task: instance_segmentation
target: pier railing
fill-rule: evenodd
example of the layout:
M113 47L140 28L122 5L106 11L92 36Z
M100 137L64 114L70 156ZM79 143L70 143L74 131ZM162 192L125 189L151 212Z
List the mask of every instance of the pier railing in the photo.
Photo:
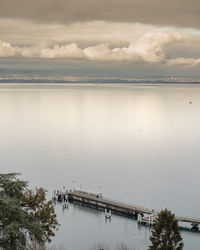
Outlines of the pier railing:
M122 208L126 210L133 211L136 213L140 213L151 214L155 212L153 209L149 209L145 207L127 203L127 202L116 201L116 200L103 197L103 196L98 193L92 193L86 192L79 190L68 191L68 196L72 197L74 196L90 200L95 201L99 204L103 203L104 204L108 206L108 207L113 206L117 208L118 207Z

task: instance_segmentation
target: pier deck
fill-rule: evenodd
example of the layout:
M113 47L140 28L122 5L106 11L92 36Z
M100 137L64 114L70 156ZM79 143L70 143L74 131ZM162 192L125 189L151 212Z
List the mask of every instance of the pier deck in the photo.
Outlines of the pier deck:
M141 216L145 215L144 221L147 221L148 216L149 217L154 217L153 221L155 221L156 214L160 211L155 211L154 209L150 209L145 207L127 203L128 202L122 202L106 198L101 195L103 194L97 193L93 193L81 190L68 190L70 191L62 192L58 192L57 195L61 197L67 196L69 200L70 201L74 201L100 209L110 209L112 212L128 216L132 216L136 217L140 214ZM200 226L200 218L197 218L182 216L175 215L177 221L190 223L193 227L198 227L199 224Z

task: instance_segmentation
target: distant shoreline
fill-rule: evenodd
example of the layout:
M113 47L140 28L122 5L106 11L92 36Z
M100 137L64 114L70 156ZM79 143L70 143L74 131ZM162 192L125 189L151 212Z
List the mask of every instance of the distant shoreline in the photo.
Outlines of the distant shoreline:
M98 80L93 80L89 81L81 80L74 81L62 80L51 80L43 79L39 80L33 79L0 79L0 84L4 84L8 83L15 84L40 84L173 84L187 85L196 84L200 84L200 81L175 81L155 80L121 80L117 79L113 80L102 80L104 79Z

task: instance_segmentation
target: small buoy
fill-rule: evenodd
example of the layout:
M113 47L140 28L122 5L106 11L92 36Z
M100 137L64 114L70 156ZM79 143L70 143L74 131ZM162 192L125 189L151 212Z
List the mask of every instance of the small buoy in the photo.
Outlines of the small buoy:
M138 223L142 223L142 215L139 213L137 217L137 219Z
M111 219L111 209L107 210L106 208L105 211L105 218L107 219Z
M68 204L66 200L65 200L62 205L62 207L63 209L68 208Z

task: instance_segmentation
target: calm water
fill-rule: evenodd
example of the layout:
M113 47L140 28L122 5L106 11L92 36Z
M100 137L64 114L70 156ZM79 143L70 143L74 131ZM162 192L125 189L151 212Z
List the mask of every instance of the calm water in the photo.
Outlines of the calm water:
M103 85L99 84L91 85L69 85L0 84L0 164L1 172L15 171L22 173L22 178L29 180L31 187L42 186L48 189L50 196L54 189L77 187L88 190L102 192L104 196L145 206L156 209L168 208L178 214L200 217L199 181L200 171L200 85ZM56 207L61 226L53 243L64 247L69 250L89 250L97 244L103 242L113 247L123 242L134 249L148 249L149 228L139 228L135 221L114 215L111 222L105 223L104 214L91 209L70 205L69 209L63 213L60 205ZM200 234L183 232L185 249L199 250L200 240Z

